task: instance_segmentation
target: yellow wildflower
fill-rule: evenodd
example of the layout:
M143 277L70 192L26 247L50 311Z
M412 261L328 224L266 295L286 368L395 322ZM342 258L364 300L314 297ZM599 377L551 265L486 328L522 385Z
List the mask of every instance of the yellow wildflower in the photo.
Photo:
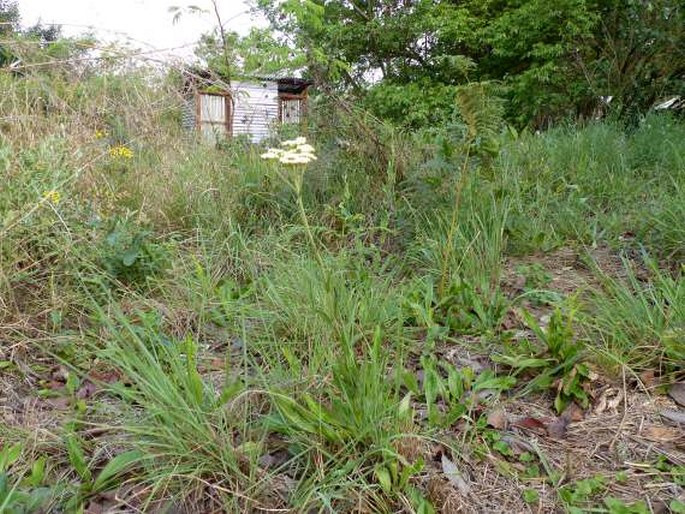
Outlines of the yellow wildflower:
M109 149L109 154L112 158L131 159L133 156L133 151L124 145L117 145Z
M94 137L95 135L95 139L103 139L106 135L106 133L102 130L97 129L95 132Z
M55 190L51 190L43 193L42 197L46 200L54 205L60 204L59 203L61 198L61 194L57 191Z

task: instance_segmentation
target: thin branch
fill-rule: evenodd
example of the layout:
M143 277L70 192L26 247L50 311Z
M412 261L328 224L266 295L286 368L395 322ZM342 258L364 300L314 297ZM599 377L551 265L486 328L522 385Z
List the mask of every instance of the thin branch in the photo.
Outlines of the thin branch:
M218 8L217 0L212 0L212 3L214 10L215 15L217 19L220 35L222 42L222 51L225 63L225 70L226 76L230 81L230 63L228 51L228 43L226 34L222 19L220 14Z

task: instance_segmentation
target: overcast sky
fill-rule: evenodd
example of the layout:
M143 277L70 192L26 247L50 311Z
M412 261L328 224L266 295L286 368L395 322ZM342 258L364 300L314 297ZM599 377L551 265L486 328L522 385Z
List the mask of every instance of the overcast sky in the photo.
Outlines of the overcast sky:
M136 47L162 49L186 47L172 51L174 55L184 57L192 55L191 45L196 42L202 33L210 31L217 24L213 13L201 14L185 14L176 25L172 23L172 15L168 10L170 6L196 5L211 11L211 2L207 0L18 0L23 26L30 26L41 20L44 24L61 24L66 35L74 35L92 30L99 39L109 41L115 40L126 41ZM240 33L247 33L251 27L265 22L253 18L248 12L250 0L219 0L220 12L226 26Z

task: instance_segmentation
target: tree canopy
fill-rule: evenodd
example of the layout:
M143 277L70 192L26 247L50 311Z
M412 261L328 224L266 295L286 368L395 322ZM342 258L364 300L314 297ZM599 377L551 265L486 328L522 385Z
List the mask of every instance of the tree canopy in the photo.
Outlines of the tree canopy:
M472 81L494 81L502 85L508 100L508 119L520 125L537 124L567 116L589 115L602 97L612 97L616 111L646 110L662 94L682 94L685 71L685 9L679 0L444 0L258 0L258 7L287 42L307 55L311 73L339 87L361 93L367 104L381 115L410 126L428 125L451 115L455 86Z

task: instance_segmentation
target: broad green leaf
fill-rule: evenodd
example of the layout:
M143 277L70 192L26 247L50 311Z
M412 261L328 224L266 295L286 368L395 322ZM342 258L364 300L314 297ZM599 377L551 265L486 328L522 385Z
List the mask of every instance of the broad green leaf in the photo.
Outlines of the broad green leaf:
M532 358L528 357L503 355L492 356L493 361L502 363L513 368L520 369L539 368L549 366L553 361L550 359Z
M67 450L70 463L81 479L85 482L91 482L92 476L87 464L86 458L79 439L74 433L67 435L66 442Z
M416 376L413 372L407 371L402 372L402 383L408 390L416 395L419 395L420 391L418 380Z
M533 489L525 489L522 494L523 498L526 503L531 504L538 503L539 499L539 494L537 490Z
M112 480L133 466L133 464L142 459L143 455L139 450L132 450L118 455L111 460L107 464L98 475L93 484L93 492L101 492L112 486Z
M32 466L31 470L30 481L32 486L36 487L42 483L45 477L46 457L42 456L35 461Z
M18 459L21 454L22 449L22 445L19 443L14 444L16 445L4 447L0 452L0 473L5 471Z
M140 245L133 245L127 249L122 258L122 262L124 266L129 267L133 265L138 257L140 250Z
M492 389L490 390L504 391L509 389L516 384L516 378L509 376L504 377L494 377L483 380L477 380L473 387L473 391L485 390Z
M401 401L399 405L398 413L400 418L404 418L409 416L411 411L411 398L412 392L408 392Z
M390 493L392 489L392 482L391 475L389 471L386 467L382 466L376 466L374 473L377 481L385 493Z
M439 382L439 378L436 372L432 369L425 369L424 372L424 392L426 400L427 405L429 406L433 405L438 396Z
M450 396L453 401L458 401L462 399L464 392L464 381L462 375L455 367L450 365L451 366L445 366L448 375L447 380L447 385Z
M244 384L241 380L237 380L224 386L222 390L221 394L217 402L217 407L220 407L235 398L238 394L244 390Z
M672 500L669 506L671 511L674 513L681 514L685 514L685 502L680 501L676 499Z

